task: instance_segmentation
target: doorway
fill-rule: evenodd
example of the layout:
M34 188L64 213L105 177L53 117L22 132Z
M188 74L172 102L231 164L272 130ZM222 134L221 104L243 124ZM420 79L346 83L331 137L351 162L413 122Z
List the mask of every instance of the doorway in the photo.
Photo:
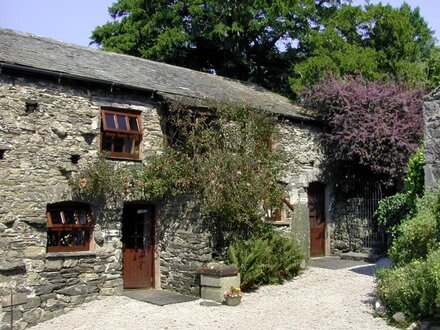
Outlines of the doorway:
M143 204L128 204L124 206L123 214L122 231L123 253L122 252L123 261L123 276L124 288L150 288L154 287L154 265L155 243L154 238L155 230L154 226L155 214L155 209L153 205Z
M326 235L325 202L325 185L319 182L313 182L309 184L308 193L308 206L309 212L310 234L310 256L313 257L325 256L325 239Z

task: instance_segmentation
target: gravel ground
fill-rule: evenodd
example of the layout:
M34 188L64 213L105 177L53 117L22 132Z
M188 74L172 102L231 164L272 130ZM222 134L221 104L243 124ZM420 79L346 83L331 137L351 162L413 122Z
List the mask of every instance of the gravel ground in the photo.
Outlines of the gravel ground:
M87 303L66 314L32 327L33 330L68 329L184 329L336 329L392 329L383 319L372 317L373 292L375 286L374 279L370 274L372 265L334 270L319 268L309 268L293 280L278 286L265 286L244 296L239 306L213 305L202 299L190 302L161 306L154 305L121 296L109 297Z

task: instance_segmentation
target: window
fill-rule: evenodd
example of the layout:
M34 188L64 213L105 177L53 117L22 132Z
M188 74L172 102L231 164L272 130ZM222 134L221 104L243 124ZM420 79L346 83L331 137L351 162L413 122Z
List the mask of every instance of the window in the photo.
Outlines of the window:
M102 124L101 150L109 154L110 157L123 158L139 159L140 155L140 144L142 140L142 132L141 112L124 112L111 109L103 109L101 114Z
M267 221L281 221L282 219L282 206L279 208L274 208L266 210L265 219Z
M286 221L287 215L287 211L286 206L290 211L294 212L294 207L285 196L280 203L278 207L266 210L265 219L267 221Z
M47 252L73 251L89 251L90 240L93 228L93 224L92 215L88 204L70 202L72 203L61 203L48 205L47 210L48 233L47 234Z

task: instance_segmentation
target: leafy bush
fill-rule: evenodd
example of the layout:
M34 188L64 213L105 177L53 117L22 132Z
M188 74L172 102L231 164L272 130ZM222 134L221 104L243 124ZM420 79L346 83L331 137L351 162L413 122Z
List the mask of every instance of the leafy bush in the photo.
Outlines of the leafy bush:
M339 162L348 164L352 167L360 165L379 178L384 184L391 185L403 179L404 170L410 156L417 148L423 133L422 126L422 100L423 90L408 90L407 86L391 82L383 82L365 81L362 76L347 77L339 80L331 76L321 81L312 88L304 93L304 103L307 107L319 111L328 129L325 136L325 141L328 152L329 162L335 163ZM341 169L335 168L333 172L338 173Z
M424 148L422 144L413 155L412 154L408 162L407 173L405 179L405 188L404 192L398 193L392 196L386 197L379 201L379 205L375 213L379 225L383 227L387 233L396 236L398 225L407 217L416 213L416 203L418 199L423 196L424 188L424 167L425 163L424 156Z
M429 318L440 320L440 190L434 194L426 192L423 198L424 178L423 168L424 164L424 149L420 146L416 153L411 156L405 181L405 191L381 201L379 208L376 212L379 221L391 228L395 237L388 254L395 263L396 267L378 272L378 296L385 306L390 317L396 312L403 312L411 321Z
M425 163L425 151L424 146L422 143L415 152L411 155L408 162L407 171L405 178L405 190L407 197L407 202L411 209L411 210L415 210L416 201L418 197L422 197L424 193L424 189L425 187L424 183L425 177L424 169Z
M104 154L101 154L97 159L89 163L87 167L82 170L81 175L74 176L69 180L69 184L72 189L73 193L76 197L83 197L97 199L111 198L117 196L126 191L129 187L131 179L130 180L129 171L118 163L114 163L106 159Z
M379 201L378 207L375 212L375 216L377 219L379 225L384 228L385 232L394 236L397 232L397 228L405 217L408 215L409 211L407 203L406 193L397 193L397 194L390 196L384 198Z
M379 298L384 304L390 317L397 312L403 312L409 320L420 320L429 318L440 321L440 247L429 254L426 261L417 260L403 266L389 269L384 269L378 272L377 276L379 280L377 292Z
M236 264L239 269L241 277L241 285L242 289L247 290L257 287L263 284L280 284L284 280L291 279L299 273L300 269L300 264L304 257L299 246L290 240L274 232L271 237L261 238L254 237L248 240L232 244L227 251L227 259L230 264Z
M394 261L396 265L402 265L418 259L425 259L428 253L437 244L437 218L435 210L436 204L437 202L435 196L427 195L419 203L419 210L417 214L404 220L398 229L397 237L393 242L390 248L389 253L390 258Z

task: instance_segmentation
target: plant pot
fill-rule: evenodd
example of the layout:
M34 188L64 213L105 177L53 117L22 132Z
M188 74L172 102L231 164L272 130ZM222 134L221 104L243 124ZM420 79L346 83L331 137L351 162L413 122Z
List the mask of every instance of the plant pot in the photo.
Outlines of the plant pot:
M225 304L229 306L236 306L240 304L241 300L241 296L227 296L225 299Z

